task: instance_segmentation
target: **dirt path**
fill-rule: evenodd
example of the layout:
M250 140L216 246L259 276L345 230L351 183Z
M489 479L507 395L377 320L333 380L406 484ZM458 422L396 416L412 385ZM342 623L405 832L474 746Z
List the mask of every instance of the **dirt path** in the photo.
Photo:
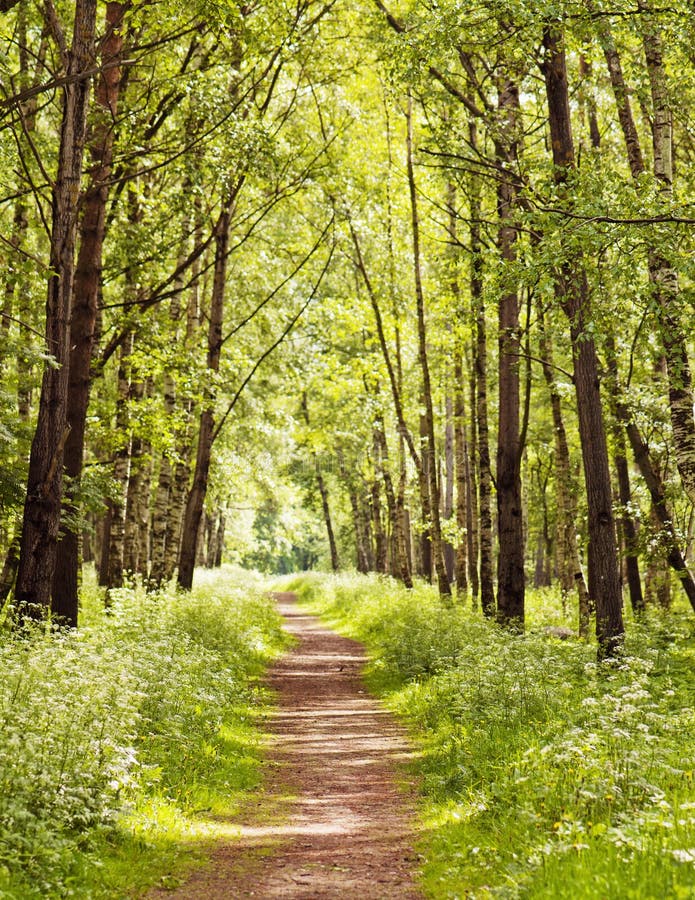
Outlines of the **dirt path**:
M412 847L412 811L396 780L404 775L400 762L409 752L401 731L387 712L366 693L360 674L365 659L360 645L324 629L317 620L298 609L293 594L277 594L277 600L288 630L298 638L298 646L274 666L267 681L278 697L278 706L268 725L273 740L267 755L270 772L256 810L250 810L248 823L240 824L241 838L217 850L209 867L195 873L184 886L165 895L180 900L217 900L221 898L358 898L362 900L415 900L422 897L414 882L415 856Z

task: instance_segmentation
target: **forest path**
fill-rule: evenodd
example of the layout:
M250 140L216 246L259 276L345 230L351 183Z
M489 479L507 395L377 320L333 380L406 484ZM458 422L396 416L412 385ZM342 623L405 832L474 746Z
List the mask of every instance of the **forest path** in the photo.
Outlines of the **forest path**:
M166 896L184 900L217 900L221 898L358 898L362 900L415 900L422 897L414 881L413 814L406 795L397 785L404 776L402 761L411 754L402 731L390 715L366 691L360 674L366 658L360 644L325 629L316 618L300 610L292 593L275 594L287 630L297 638L297 646L273 666L266 681L277 697L277 706L268 723L271 742L266 755L267 777L255 807L246 808L246 823L240 825L240 838L215 850L210 866L195 872L187 883Z

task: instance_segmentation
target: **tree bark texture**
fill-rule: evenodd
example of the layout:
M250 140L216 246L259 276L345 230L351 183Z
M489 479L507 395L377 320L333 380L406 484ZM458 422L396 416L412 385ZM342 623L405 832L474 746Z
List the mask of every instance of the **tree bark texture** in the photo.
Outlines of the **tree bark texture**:
M612 504L612 490L605 428L601 404L598 360L594 340L587 328L591 320L590 291L582 259L563 262L557 283L569 321L574 368L574 377L587 499L589 542L589 592L596 609L596 631L600 656L611 656L619 650L623 637L622 599ZM564 184L575 163L569 103L565 54L561 36L548 26L544 31L543 42L546 53L543 64L554 165L558 184Z
M56 180L53 188L48 291L46 309L46 348L58 366L46 365L44 369L36 430L32 441L15 598L20 617L41 618L47 614L50 604L56 557L63 489L63 454L68 435L67 414L70 320L74 270L74 255L78 200L83 163L86 122L89 103L90 79L83 74L93 65L97 0L76 0L73 39L67 62L67 82L64 87L60 145Z
M64 473L70 479L64 500L64 507L74 522L80 516L75 500L83 468L86 421L91 385L91 369L102 267L102 254L113 152L114 128L117 112L121 76L120 61L123 42L121 34L125 4L120 2L108 2L106 9L106 31L101 47L102 72L96 84L88 149L91 167L90 181L82 201L83 213L79 228L79 247L74 279L70 333L69 371L67 402L67 420L69 431L64 450ZM79 525L76 521L76 528L66 523L57 551L56 569L54 573L52 607L54 616L67 625L76 626L78 614Z
M524 543L520 468L521 464L520 423L520 388L519 367L520 357L519 300L516 288L509 288L503 283L498 307L499 341L499 381L497 475L496 481L498 519L497 616L502 623L523 627L525 594ZM500 167L508 168L516 163L519 104L518 86L505 77L500 88L498 97L499 127L502 137L496 141L496 159ZM516 256L517 229L514 220L516 188L509 175L498 180L497 193L498 235L497 239L502 265L514 263Z

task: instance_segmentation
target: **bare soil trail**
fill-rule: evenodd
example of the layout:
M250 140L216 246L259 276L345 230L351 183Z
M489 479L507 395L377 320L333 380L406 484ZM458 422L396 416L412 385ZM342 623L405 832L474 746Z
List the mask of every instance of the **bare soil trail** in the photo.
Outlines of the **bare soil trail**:
M388 712L367 693L360 674L366 660L361 646L324 628L317 619L299 609L292 594L275 595L289 632L297 638L297 646L272 667L267 682L277 696L277 706L267 726L272 738L266 756L269 772L255 808L248 807L245 823L239 823L240 837L216 850L209 866L194 873L188 883L165 896L185 900L217 900L221 898L358 898L362 900L415 900L422 897L414 879L416 856L412 848L413 810L401 783L406 776L402 761L411 754L403 733ZM164 892L154 891L150 897L163 897Z

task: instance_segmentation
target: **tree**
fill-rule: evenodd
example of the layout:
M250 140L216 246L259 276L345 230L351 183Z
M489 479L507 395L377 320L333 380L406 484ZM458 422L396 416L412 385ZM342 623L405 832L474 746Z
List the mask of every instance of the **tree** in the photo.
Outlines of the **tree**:
M60 146L55 184L52 193L52 225L50 247L50 271L46 309L46 346L53 359L45 366L41 390L38 420L31 450L15 597L20 617L42 618L49 609L57 548L63 485L63 460L65 444L69 434L67 419L70 337L75 239L77 224L77 200L81 181L86 124L89 105L90 83L89 73L94 53L96 15L96 0L76 0L71 50L63 55L67 81L64 87Z

